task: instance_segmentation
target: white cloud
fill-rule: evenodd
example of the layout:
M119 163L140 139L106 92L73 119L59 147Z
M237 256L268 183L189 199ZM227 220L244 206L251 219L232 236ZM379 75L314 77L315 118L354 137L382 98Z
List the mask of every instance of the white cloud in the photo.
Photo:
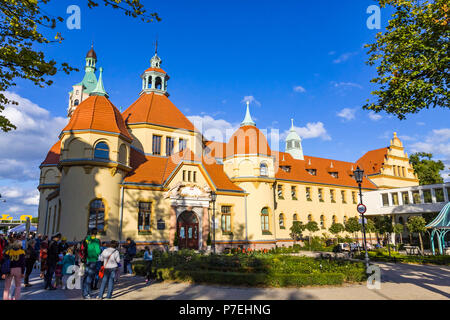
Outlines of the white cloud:
M294 126L294 128L299 135L302 139L308 139L319 138L323 140L331 140L331 138L328 134L322 122L308 122L305 127L298 127ZM280 141L284 141L290 130L286 130L283 134L280 135Z
M240 102L245 103L248 101L251 105L253 103L258 106L261 106L261 103L260 102L256 100L254 96L250 95L251 96L244 96L243 100Z
M342 118L347 121L349 121L355 119L356 108L354 109L349 108L345 108L337 112L337 116Z
M411 152L423 152L432 153L435 159L440 158L446 161L450 161L450 128L445 128L441 129L434 129L426 136L410 146Z
M356 83L350 82L336 82L332 81L332 84L337 88L352 88L350 87L362 89L363 87L360 85Z
M381 119L382 117L382 116L378 114L373 111L370 111L368 116L369 116L370 119L374 121L377 121Z
M1 208L3 212L13 215L30 214L36 216L39 195L36 189L39 182L39 165L43 161L51 146L58 141L58 135L67 123L67 118L52 116L48 110L15 93L9 92L3 92L8 99L18 102L18 105L8 105L1 114L6 116L18 129L0 134L0 192L6 201Z
M306 92L306 88L305 90L302 86L295 86L293 89L295 92L302 93Z
M194 125L207 139L215 141L223 142L227 142L229 137L239 128L239 123L232 124L225 120L221 119L215 119L208 115L200 116L196 115L186 117L194 124Z
M346 61L352 57L353 56L358 54L358 52L348 52L340 55L337 59L333 60L333 63L338 64Z

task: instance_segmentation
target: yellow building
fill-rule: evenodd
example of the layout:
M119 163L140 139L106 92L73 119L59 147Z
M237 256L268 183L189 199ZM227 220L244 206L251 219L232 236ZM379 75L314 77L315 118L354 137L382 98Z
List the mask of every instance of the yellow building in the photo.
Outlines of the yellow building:
M374 190L380 187L398 187L417 182L400 141L395 135L382 162L369 152L356 163L314 157L303 155L301 139L292 127L286 139L286 152L272 151L265 136L252 120L248 103L245 116L240 128L225 142L208 141L168 98L167 87L168 75L161 67L161 60L155 53L150 66L142 75L142 89L136 101L122 113L113 105L104 89L101 72L95 88L91 89L88 97L75 106L71 95L69 103L71 110L69 123L62 130L58 141L51 149L40 167L39 233L50 234L61 232L70 241L79 241L95 226L104 240L123 240L131 236L139 245L172 246L177 233L180 248L206 249L208 234L214 235L219 250L227 247L240 246L256 248L289 245L292 241L289 230L295 220L305 222L316 221L321 229L316 235L322 235L334 223L345 223L348 218L357 216L356 208L358 187L352 176L358 164L374 174L363 180L363 191ZM92 48L88 55L91 60L96 55Z

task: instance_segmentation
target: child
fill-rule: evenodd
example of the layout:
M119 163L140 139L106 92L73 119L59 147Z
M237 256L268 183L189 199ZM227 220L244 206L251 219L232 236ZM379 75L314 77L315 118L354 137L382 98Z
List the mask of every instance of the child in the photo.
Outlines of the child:
M75 257L73 254L72 248L70 246L67 250L66 254L63 259L62 264L63 264L62 275L63 273L62 283L63 289L66 289L67 287L67 281L69 277L72 273L71 272L70 274L68 269L70 265L75 265Z
M55 270L55 287L57 288L62 287L62 278L63 260L63 254L59 254L58 259L59 257L59 261L57 263Z
M148 246L146 246L145 249L144 256L144 260L146 264L146 279L145 283L147 284L149 282L152 275L152 263L153 257L152 252Z

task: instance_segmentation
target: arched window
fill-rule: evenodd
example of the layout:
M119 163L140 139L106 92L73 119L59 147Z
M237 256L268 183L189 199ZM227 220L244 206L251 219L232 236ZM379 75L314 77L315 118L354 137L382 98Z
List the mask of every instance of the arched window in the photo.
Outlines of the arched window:
M94 158L107 159L109 159L109 149L108 145L104 142L99 142L95 147L94 154Z
M152 88L152 78L150 75L147 79L147 88Z
M78 106L79 105L79 101L77 98L74 102L74 106Z
M312 221L312 216L310 213L307 218L309 223L310 222Z
M280 228L285 228L285 220L284 215L282 212L279 216L279 224Z
M97 228L98 233L99 232L103 232L104 231L105 219L105 207L103 201L100 199L95 199L90 203L89 220L88 225L88 229L90 232L93 228Z
M347 222L347 216L344 216L343 220L344 226Z
M155 82L155 88L159 90L161 90L162 86L162 81L160 77L156 77Z
M261 228L263 232L268 232L269 230L269 215L268 208L263 208L261 212Z
M268 176L268 169L267 164L263 163L261 163L260 166L260 176Z
M320 218L320 226L323 230L325 227L325 222L324 215L321 215Z
M293 221L297 221L298 220L298 216L299 215L295 214L293 216Z
M332 220L333 224L337 223L337 220L336 215L333 215Z

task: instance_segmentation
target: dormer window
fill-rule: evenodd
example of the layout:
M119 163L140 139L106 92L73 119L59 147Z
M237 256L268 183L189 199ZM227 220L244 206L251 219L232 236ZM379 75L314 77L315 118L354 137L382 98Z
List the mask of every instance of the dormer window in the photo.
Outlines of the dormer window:
M330 172L330 175L335 178L338 178L338 172Z
M312 175L315 176L317 175L317 170L315 169L307 169L307 172Z
M260 166L260 176L268 176L268 169L267 164L263 163L261 163Z
M291 170L291 166L280 166L281 169L286 172L290 172Z

